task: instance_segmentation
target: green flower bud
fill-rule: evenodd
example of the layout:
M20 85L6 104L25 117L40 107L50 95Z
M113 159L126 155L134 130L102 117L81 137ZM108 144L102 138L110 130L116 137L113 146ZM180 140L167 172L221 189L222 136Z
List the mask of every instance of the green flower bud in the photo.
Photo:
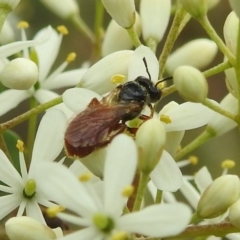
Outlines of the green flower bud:
M203 74L197 69L193 67L189 66L180 66L174 71L173 78L174 83L179 93L182 97L188 101L195 102L202 102L206 99L208 91L208 85L206 80Z
M235 175L224 175L214 180L212 184L204 191L198 203L197 209L197 213L199 217L204 218L214 218L219 216L226 212L231 205L236 202L239 197L240 189L240 183L239 178Z

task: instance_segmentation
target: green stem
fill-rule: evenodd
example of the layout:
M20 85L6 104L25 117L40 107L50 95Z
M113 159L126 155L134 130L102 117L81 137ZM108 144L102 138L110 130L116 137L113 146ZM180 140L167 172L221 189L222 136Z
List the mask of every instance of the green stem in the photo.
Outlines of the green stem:
M236 122L236 116L230 112L227 111L217 105L210 100L211 99L206 98L202 104L206 106L216 112Z
M157 204L161 203L162 199L163 192L161 190L157 190L156 199L155 200L155 204Z
M148 183L149 178L149 174L143 173L142 173L140 178L140 182L139 183L136 197L133 209L133 211L139 211L145 191L146 188Z
M155 53L156 52L158 43L154 38L149 38L148 40L147 38L146 45Z
M161 54L159 58L159 77L157 78L161 79L163 74L165 65L168 57L176 40L180 33L180 29L181 23L184 18L186 13L184 9L183 8L179 6L174 17L171 27L167 36L167 38Z
M175 157L175 160L178 161L187 154L189 153L201 145L214 136L214 133L205 130L204 132L200 134L200 135L187 145L178 152Z
M207 78L211 76L215 75L224 71L227 69L231 68L233 66L228 62L230 61L225 61L227 62L223 62L219 64L218 65L211 68L203 72L204 76Z
M85 23L81 18L80 16L75 14L76 15L72 15L69 19L75 27L87 37L88 37L91 42L94 43L95 43L95 38L93 32L91 30Z
M233 54L231 52L226 46L222 40L218 35L215 30L210 23L207 17L207 15L206 15L199 18L197 19L200 23L204 29L210 37L217 45L220 50L228 59L232 66L236 65L235 64L235 58Z
M0 134L0 148L4 153L10 161L11 163L12 161L11 156L9 152L4 139L2 134Z
M142 44L138 36L136 31L135 30L134 26L131 27L126 29L133 43L136 48L140 46L141 44L142 46Z
M166 97L167 96L176 91L176 89L175 85L170 85L172 86L166 87L160 91L162 91L162 98Z
M39 105L33 109L30 110L4 123L0 124L0 133L17 125L28 119L32 116L40 113L58 104L62 103L62 97L60 96L50 101Z

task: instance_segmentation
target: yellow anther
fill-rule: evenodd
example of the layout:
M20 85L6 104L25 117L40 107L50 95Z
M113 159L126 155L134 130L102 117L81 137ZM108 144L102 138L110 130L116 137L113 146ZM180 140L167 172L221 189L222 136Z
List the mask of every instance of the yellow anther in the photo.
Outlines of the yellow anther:
M46 213L49 217L54 218L52 217L56 217L56 215L60 212L64 211L66 209L62 206L54 206L46 209Z
M225 169L229 169L234 168L236 164L235 161L228 159L227 159L223 161L221 165L222 168Z
M74 61L76 57L76 53L74 52L70 52L72 53L69 53L66 59L66 62L70 63L70 62Z
M124 82L126 78L125 76L120 74L115 74L117 75L113 75L111 79L111 82L114 84L120 83L120 84Z
M85 173L79 176L79 181L84 182L85 182L89 181L92 177L92 173L88 172Z
M165 82L160 82L162 83L157 84L157 88L159 89L163 89L165 86L166 85Z
M189 156L188 160L189 160L192 165L196 165L198 162L198 157L194 156Z
M134 191L134 186L130 185L125 187L124 188L122 192L122 194L124 197L128 197L132 195Z
M25 29L29 27L29 23L26 21L21 21L17 24L17 28L21 29Z
M164 122L164 123L168 124L172 122L170 117L166 115L162 114L161 116L160 114L160 121Z
M58 32L62 34L63 35L67 35L69 33L67 28L65 27L67 26L61 25L57 27Z
M111 240L127 240L128 238L128 237L127 233L123 231L120 231L115 233L111 236Z
M21 140L17 140L17 142L16 146L20 152L23 152L24 150L24 144Z

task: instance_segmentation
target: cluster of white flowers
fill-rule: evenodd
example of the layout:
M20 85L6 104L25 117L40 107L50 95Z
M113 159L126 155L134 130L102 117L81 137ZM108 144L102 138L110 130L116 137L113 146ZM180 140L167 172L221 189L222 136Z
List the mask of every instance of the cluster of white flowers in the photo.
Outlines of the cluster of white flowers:
M0 124L0 220L5 226L5 233L10 240L98 240L157 239L171 237L193 239L197 238L216 239L223 237L232 240L240 240L240 181L238 176L228 173L236 164L231 160L223 161L223 174L213 180L207 166L201 167L196 174L182 175L182 168L198 162L198 158L188 154L211 138L225 134L234 128L240 129L240 37L239 4L237 0L227 2L233 9L226 18L223 28L224 41L219 37L207 17L209 11L222 2L218 0L140 0L138 4L133 0L106 0L96 1L95 30L91 30L83 20L77 0L39 0L45 10L55 14L62 21L69 21L90 41L94 49L92 55L83 66L73 70L64 71L76 57L75 52L68 53L66 60L52 71L53 66L60 50L63 36L68 34L67 28L61 24L56 30L50 25L38 31L32 40L27 40L28 22L22 21L17 25L22 39L15 42L8 15L20 4L20 0L0 0L0 45L0 117L14 111L22 101L29 100L30 108L25 112ZM184 27L192 19L198 21L209 37L191 40L172 52L172 48ZM221 102L208 98L209 88L207 77L220 73L225 74L227 94ZM176 91L184 100L183 104L171 101L158 112L157 107L158 100ZM9 129L29 119L26 146L16 133ZM180 149L185 131L202 127L202 133L184 147ZM219 52L223 55L221 63L205 71ZM106 29L102 25L105 11L111 18ZM172 85L159 88L166 79L172 80ZM45 112L38 124L36 115ZM176 192L183 194L183 200Z

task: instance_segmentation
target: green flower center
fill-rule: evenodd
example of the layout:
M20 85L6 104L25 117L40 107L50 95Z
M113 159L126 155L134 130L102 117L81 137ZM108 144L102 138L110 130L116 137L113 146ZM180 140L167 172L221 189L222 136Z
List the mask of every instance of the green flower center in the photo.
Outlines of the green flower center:
M35 193L36 189L36 184L35 180L31 179L29 179L26 183L25 188L23 190L23 196L28 199L32 199L34 196L36 192Z
M105 233L107 233L111 232L111 231L114 227L114 221L109 217L103 214L99 213L98 213L94 215L93 220L94 225L101 231Z

